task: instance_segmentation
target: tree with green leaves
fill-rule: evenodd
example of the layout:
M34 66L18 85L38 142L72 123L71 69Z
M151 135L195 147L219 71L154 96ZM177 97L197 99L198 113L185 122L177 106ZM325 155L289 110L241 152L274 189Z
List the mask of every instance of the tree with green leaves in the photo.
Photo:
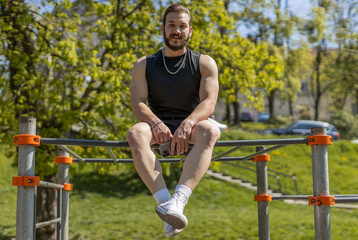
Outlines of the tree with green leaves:
M0 69L1 94L0 92L1 133L4 144L11 145L11 140L18 130L18 120L20 116L33 116L37 118L38 135L57 138L70 137L96 139L103 133L110 139L125 139L126 132L133 119L129 106L128 89L132 65L138 56L146 53L157 46L154 36L157 32L155 27L158 20L156 10L151 1L47 1L53 10L41 13L41 9L24 1L15 1L1 0L0 5L0 55L5 60ZM55 147L41 147L36 156L36 174L46 181L54 182L57 168L51 158L57 155ZM38 203L42 209L38 221L49 220L54 213L53 193L49 189L38 193ZM37 233L40 239L50 239L54 232L54 228L46 228ZM127 156L125 151L118 156ZM14 148L10 147L10 152L14 152ZM77 125L77 131L72 127Z
M0 0L0 7L0 102L0 125L3 142L9 149L8 153L14 155L15 149L12 145L12 137L18 132L18 119L22 116L32 116L37 118L37 134L44 137L59 138L71 138L123 140L128 129L134 120L129 104L129 90L130 74L133 64L138 57L156 52L163 44L160 29L163 2L155 4L147 0L96 1L80 0L75 1L61 0L43 2L44 6L38 6L23 0ZM281 60L269 54L269 45L265 43L254 44L236 33L234 18L229 14L224 1L214 0L203 2L199 0L184 1L192 11L194 31L189 48L211 56L217 61L220 72L221 96L227 101L235 101L238 91L242 92L255 104L262 106L262 89L278 86L282 83L277 80L282 71ZM57 168L52 160L57 154L57 148L49 146L41 146L36 156L36 173L43 181L55 182L55 175ZM44 189L38 196L38 205L42 210L38 222L53 218L55 204L52 191ZM74 149L84 157L100 156L105 154L104 149L79 149ZM54 233L54 228L43 228L37 235L39 239L51 239ZM129 151L115 152L119 158L126 157ZM97 165L99 172L105 172L105 165Z
M356 109L358 109L358 83L356 79L358 75L358 36L357 32L358 28L358 0L345 0L343 1L335 1L334 9L332 13L333 19L334 39L338 46L337 50L330 53L330 59L326 73L327 77L340 82L335 87L331 89L331 96L335 111L344 109L348 97L354 98L356 102Z
M304 33L308 38L310 44L314 51L313 52L314 59L313 64L313 69L312 74L310 78L310 83L311 93L314 100L314 119L317 120L319 119L319 111L321 100L323 95L327 93L329 89L333 87L333 86L337 81L331 79L327 77L324 73L324 69L327 69L327 62L330 60L327 58L328 52L327 45L331 35L330 27L329 23L331 15L334 5L332 1L326 0L318 0L316 6L311 8L311 18L305 21L303 29Z
M273 86L267 89L266 93L268 101L268 105L271 121L275 121L275 114L274 110L275 106L275 100L279 97L282 99L288 100L292 110L293 106L292 105L298 93L301 79L292 76L296 70L290 68L297 64L292 62L294 59L298 61L297 56L289 56L296 51L291 50L290 39L294 32L300 22L299 18L295 16L292 12L288 11L288 1L285 1L285 8L282 0L272 0L268 1L262 0L250 1L244 0L236 2L243 11L238 13L237 16L240 24L250 28L255 29L248 34L248 38L255 43L263 41L270 45L270 54L281 61L283 65L282 68L284 72L276 80L282 82L285 87L283 88Z
M294 117L294 104L297 99L297 97L301 90L301 82L308 78L311 72L311 64L312 58L310 49L306 48L308 47L303 45L298 48L292 49L288 49L288 54L284 61L284 72L283 76L284 82L284 90L279 92L279 98L284 101L288 102L290 116Z
M228 107L232 102L234 106L235 117L233 123L239 124L238 111L238 97L239 93L243 94L250 104L259 109L263 109L263 94L262 89L267 90L282 86L279 77L283 72L281 59L274 55L270 55L270 48L269 44L262 42L254 43L245 38L241 37L236 27L237 20L237 13L229 11L229 5L233 2L229 1L209 1L205 6L199 1L190 1L190 7L193 17L193 25L195 30L191 40L189 43L190 47L197 51L210 55L216 60L220 75L219 79L220 83L220 96ZM230 111L227 109L227 121L230 122Z

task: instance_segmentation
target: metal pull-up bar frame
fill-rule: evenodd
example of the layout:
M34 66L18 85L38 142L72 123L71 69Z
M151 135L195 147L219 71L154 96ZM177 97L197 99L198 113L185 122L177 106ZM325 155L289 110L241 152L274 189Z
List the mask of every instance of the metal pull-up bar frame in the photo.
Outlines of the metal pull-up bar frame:
M211 161L237 161L252 160L256 162L257 184L257 194L254 198L258 203L259 240L270 240L268 203L272 200L287 199L309 199L309 205L314 205L315 229L316 240L331 240L330 215L330 205L341 202L358 202L358 195L345 195L329 196L327 145L332 144L332 138L326 135L326 128L316 128L311 131L313 135L306 138L276 139L225 141L218 141L214 147L233 147L232 149L213 157ZM44 138L36 135L36 119L32 117L19 118L19 135L14 136L14 145L18 147L18 176L13 178L13 185L18 186L17 199L16 238L20 240L30 240L35 239L36 228L55 223L57 224L57 239L68 240L69 198L69 191L73 189L69 181L69 164L76 162L92 163L96 162L107 163L132 163L133 159L117 159L111 148L124 148L129 147L128 142L114 141ZM293 144L306 144L312 147L313 196L300 195L282 196L277 197L268 195L267 163L270 159L268 152ZM35 147L41 145L56 145L60 146L59 156L54 159L58 167L58 184L39 181L39 177L35 177ZM36 206L35 202L37 186L56 188L58 193L58 215L56 219L36 224ZM88 158L82 158L66 146L70 145L89 147L104 147L111 158L100 159ZM248 156L230 157L226 156L246 146L256 146L256 152ZM182 162L184 158L175 158L159 159L160 162ZM153 145L154 150L159 145ZM72 159L69 154L77 158ZM272 146L266 150L266 146Z

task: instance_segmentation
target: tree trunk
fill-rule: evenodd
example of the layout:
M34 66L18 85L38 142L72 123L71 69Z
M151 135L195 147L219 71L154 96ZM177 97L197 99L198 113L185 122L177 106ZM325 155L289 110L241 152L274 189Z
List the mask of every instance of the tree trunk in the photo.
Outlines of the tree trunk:
M290 99L288 102L289 106L289 113L291 117L294 117L293 108L293 103Z
M235 101L233 102L234 114L234 125L240 125L240 105L238 97L238 91L236 88L235 93Z
M355 115L358 116L358 88L356 91L356 107L355 112L356 110Z
M38 187L37 194L36 205L37 203L36 210L37 214L36 215L36 222L42 222L50 220L57 218L57 191L51 188L46 188ZM56 224L52 224L50 225L36 230L36 240L56 240ZM54 175L45 177L44 181L49 182L56 183L56 177L57 176Z
M313 118L317 121L319 118L319 110L320 100L320 96L319 94L315 100L314 108L315 112L315 117Z
M321 57L322 50L320 45L317 46L316 66L316 76L315 80L316 84L315 97L315 118L313 118L317 121L319 118L319 107L321 95L320 77L320 73Z
M240 125L240 105L238 101L236 99L236 101L231 104L233 104L234 112L234 122L233 120L234 125Z
M274 105L275 95L276 89L273 89L268 95L268 102L270 117L269 122L272 123L273 123L275 119L274 110Z
M229 125L231 122L231 116L230 118L231 114L230 104L227 99L226 104L226 109L225 116L225 120Z

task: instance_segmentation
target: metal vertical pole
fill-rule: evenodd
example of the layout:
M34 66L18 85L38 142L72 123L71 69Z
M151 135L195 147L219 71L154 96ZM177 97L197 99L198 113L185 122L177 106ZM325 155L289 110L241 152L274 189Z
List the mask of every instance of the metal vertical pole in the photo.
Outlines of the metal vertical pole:
M17 206L16 229L16 239L21 240L30 240L34 238L35 220L35 213L34 209L35 201L35 187L17 186ZM31 145L18 145L18 176L35 176L35 147ZM19 134L25 134L36 135L36 118L32 117L21 117L19 120Z
M62 238L61 240L68 240L69 222L69 191L62 191L62 212L61 216L62 216L61 222ZM63 163L59 164L58 165L58 183L61 184L68 184L69 182L69 164ZM68 158L69 154L63 150L59 150L59 156L64 156Z
M269 222L268 201L258 201L258 213L259 235L259 239L262 240L270 240ZM257 195L267 195L268 193L267 167L267 162L265 161L257 161L256 163L257 181ZM266 148L262 146L260 147L256 147L256 152L266 149Z
M60 218L60 222L57 223L57 240L61 240L62 238L62 191L63 193L62 189L57 189L57 218Z
M313 192L314 196L329 196L329 185L328 162L328 158L327 145L312 145L312 162L313 184ZM330 205L314 205L315 229L315 240L331 240L330 210ZM327 135L327 131L326 128L311 128L311 135Z

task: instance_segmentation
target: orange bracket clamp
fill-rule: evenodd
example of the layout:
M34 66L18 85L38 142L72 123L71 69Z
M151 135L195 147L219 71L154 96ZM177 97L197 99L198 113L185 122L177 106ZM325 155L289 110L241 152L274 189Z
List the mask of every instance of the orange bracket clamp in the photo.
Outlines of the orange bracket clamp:
M63 191L72 191L73 189L73 185L71 184L63 184L64 186Z
M309 205L314 205L318 206L325 205L335 205L335 197L333 196L310 196L309 199Z
M73 158L71 157L62 156L58 156L56 157L55 158L55 163L58 164L72 164L73 162Z
M258 161L270 161L270 155L263 154L258 156L257 156L253 158L253 161L257 162Z
M272 196L270 195L262 194L260 195L255 195L254 198L255 201L272 201Z
M36 176L16 176L12 178L12 186L39 186L40 184L40 177Z
M13 143L15 146L24 145L31 145L38 146L40 145L40 141L41 137L37 135L24 134L20 134L13 137Z
M308 136L307 139L307 144L308 146L315 145L331 145L332 143L332 136L322 135L316 135L312 136Z
M61 189L64 191L72 191L73 189L73 185L71 184L61 184L65 187ZM57 188L53 189L56 191L57 191Z

